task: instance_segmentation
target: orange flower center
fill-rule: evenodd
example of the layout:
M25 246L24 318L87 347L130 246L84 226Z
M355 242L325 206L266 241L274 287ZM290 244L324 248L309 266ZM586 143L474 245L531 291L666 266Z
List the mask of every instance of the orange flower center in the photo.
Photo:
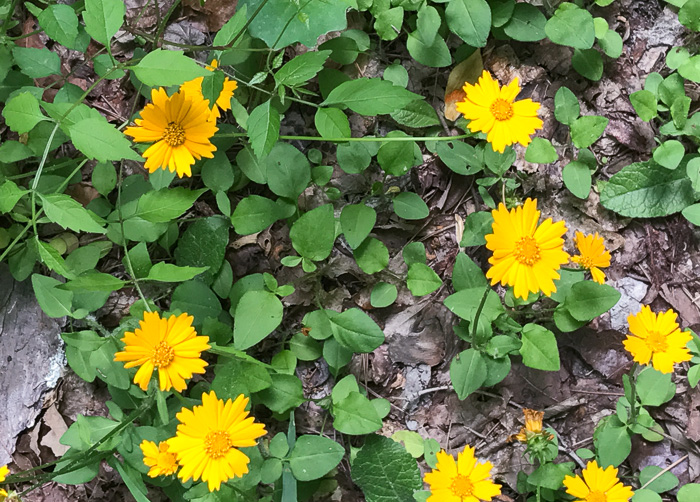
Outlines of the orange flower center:
M665 336L656 331L651 331L648 335L645 340L647 347L653 352L665 352L668 348L668 344L667 340Z
M586 502L607 502L607 496L605 493L596 490L589 493L586 497Z
M524 265L531 266L540 260L540 248L536 241L533 237L525 236L520 239L516 244L514 253L517 261Z
M450 488L453 494L454 495L460 497L467 497L472 495L474 489L474 485L468 477L460 474L458 474L454 479L452 483Z
M512 104L508 101L501 98L497 98L491 105L490 110L493 116L499 121L504 121L509 119L513 117L514 113Z
M162 139L171 147L176 147L182 145L185 141L185 131L182 126L174 122L169 122L164 131Z
M590 270L594 265L592 258L588 256L585 256L581 255L578 260L579 265L583 268Z
M229 433L225 431L213 431L208 433L204 440L204 444L205 450L208 456L213 459L218 459L224 456L230 449L232 445L231 439Z
M164 341L162 341L157 345L152 357L152 361L155 367L160 368L168 367L173 360L175 355L174 349Z

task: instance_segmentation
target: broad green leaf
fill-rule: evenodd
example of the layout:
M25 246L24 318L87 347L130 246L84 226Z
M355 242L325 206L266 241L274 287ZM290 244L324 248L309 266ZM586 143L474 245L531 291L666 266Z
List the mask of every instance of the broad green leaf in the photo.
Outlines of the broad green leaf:
M330 57L333 61L342 65L348 65L355 62L360 52L356 41L351 37L342 35L326 41L319 46L319 50L332 50Z
M382 40L390 41L397 38L401 31L404 19L404 8L399 6L384 10L377 15L375 19L374 29Z
M299 196L307 187L311 180L311 171L309 162L306 156L301 153L297 148L290 144L285 142L280 142L274 146L269 154L262 162L266 164L267 178L267 182L269 187L272 192L278 195L295 201Z
M274 201L264 197L256 195L249 195L238 203L231 217L231 221L236 232L241 235L250 235L261 231L267 228L283 216L280 206Z
M520 349L520 353L523 358L523 364L529 367L541 370L550 371L558 371L560 367L559 351L555 336L552 332L541 326L534 324L527 324L523 327L522 336L522 345Z
M572 194L581 199L587 199L590 192L592 181L591 171L586 163L579 161L573 161L564 166L562 173L562 179L566 187Z
M424 455L425 442L418 432L406 430L397 430L391 437L394 441L402 443L406 449L411 455L414 458L419 458Z
M407 44L407 48L411 57L420 63L427 66L435 68L440 68L448 66L452 64L452 57L449 49L444 39L439 36L435 37L432 44L428 45L420 38L416 32L408 35Z
M213 41L213 45L220 46L229 45L239 34L245 27L247 20L247 5L243 5L238 7L235 14L226 22L216 34Z
M5 140L0 146L0 158L2 158L4 163L11 163L26 159L35 155L33 151L22 142L11 140Z
M452 281L453 287L457 292L463 290L481 288L483 293L488 283L482 270L471 258L462 252L457 254L452 275Z
M7 125L11 130L20 134L31 131L37 123L48 119L41 112L38 101L30 92L24 92L13 96L6 104L2 111L3 116ZM5 158L2 159L6 162Z
M605 130L609 121L607 118L598 116L583 116L575 120L571 125L571 137L574 144L577 148L587 148L600 138Z
M434 108L427 101L418 100L409 103L402 109L391 113L391 118L401 125L412 128L420 128L433 126L441 124ZM385 76L386 79L386 71Z
M321 106L344 105L359 114L371 116L392 113L402 108L411 102L422 98L418 95L397 86L388 81L372 78L361 78L342 83L332 90Z
M545 26L545 32L550 40L556 44L563 45L579 49L591 49L595 40L595 31L593 18L591 14L586 10L579 8L573 4L564 1L557 9L554 14L547 22Z
M264 160L258 160L249 145L246 144L242 150L240 150L236 157L236 162L246 176L252 181L256 183L263 184L267 184L267 164Z
M552 145L550 141L544 138L534 137L527 149L525 155L525 160L529 162L547 164L554 162L558 159L558 156L555 149Z
M696 32L700 32L700 0L686 0L678 13L678 19L680 23L687 27L687 28Z
M603 206L624 216L642 218L665 216L678 212L697 201L697 198L693 190L691 181L686 175L683 163L679 169L672 170L662 169L648 162L641 162L629 165L613 176L602 188L600 194L600 199Z
M28 190L20 189L12 180L5 180L0 186L0 214L7 213L11 211L22 197L22 196L30 192Z
M491 10L488 3L484 0L452 0L448 4L445 10L445 15L448 26L452 32L458 35L464 42L473 47L485 47L491 27Z
M377 217L375 210L363 204L345 205L341 211L340 219L341 227L346 240L352 249L358 248L366 238L374 227Z
M700 226L700 204L695 204L688 206L682 210L682 215L689 221L696 226Z
M243 295L238 304L234 321L234 348L241 350L245 350L260 342L277 328L282 321L283 305L276 295L267 291L248 291Z
M554 111L556 119L563 124L570 126L576 121L580 115L580 104L575 94L571 90L564 86L560 87L555 95L555 107Z
M147 275L144 279L162 282L181 282L188 281L207 270L207 267L181 267L163 262L159 262L152 266Z
M30 47L27 48L16 46L12 48L12 56L15 62L20 68L21 72L32 78L40 78L52 75L61 75L61 62L57 53L53 52L46 48L41 49Z
M295 86L306 82L318 74L332 51L316 51L314 52L307 52L297 56L282 66L275 75L275 79L278 85Z
M574 284L571 289L562 305L576 319L580 321L589 321L606 312L616 305L621 296L620 292L612 286L605 284L599 284L593 281L582 281Z
M614 58L618 58L622 54L623 46L623 42L621 36L615 31L609 29L606 33L604 37L598 41L600 46L608 57Z
M321 436L313 435L301 435L296 441L289 458L289 465L296 479L300 481L309 481L323 477L340 463L345 453L345 449L332 439Z
M630 96L630 101L640 118L645 121L649 121L657 116L657 99L654 93L648 90L642 90L634 92Z
M631 451L631 437L626 426L620 423L614 415L599 423L594 433L594 442L598 463L600 467L605 468L611 465L616 467L620 464L627 458Z
M395 285L383 282L378 282L373 288L370 297L370 304L375 308L381 308L386 307L394 303L398 295L398 291Z
M310 211L301 216L292 226L290 230L290 237L294 248L301 256L310 260L317 261L323 260L329 256L332 250L335 240L335 221L332 205L326 204Z
M363 353L368 353L373 351L381 345L384 341L384 334L377 324L365 313L361 310L356 308L351 308L342 313L332 317L330 320L332 333L335 339L342 345L356 352Z
M199 219L189 225L177 242L177 247L174 254L178 266L209 267L209 269L198 278L208 284L212 283L224 260L226 248L229 242L229 219L217 216Z
M74 123L69 129L71 139L76 147L89 158L103 162L126 159L140 161L144 160L138 154L131 149L131 142L112 125L103 119L87 118Z
M99 272L95 270L88 270L68 282L59 288L75 292L92 291L105 291L110 292L117 291L123 287L127 283L109 274Z
M271 100L269 100L258 106L251 112L247 122L249 139L254 152L258 159L262 159L269 154L279 137L280 123L280 115L276 108L271 105Z
M76 49L73 45L78 35L78 19L74 9L67 5L55 4L57 5L50 5L40 13L37 19L41 27L48 36L59 43L69 48Z
M200 280L192 280L183 283L176 287L172 295L172 299L170 309L188 313L194 317L194 324L201 329L207 317L215 319L219 316L222 310L219 300L211 289Z
M388 174L395 176L401 176L407 173L413 165L416 157L415 152L417 146L415 142L411 141L404 142L396 141L389 141L381 144L377 154L377 160L381 168ZM401 131L392 131L386 136L389 138L408 137L407 134Z
M681 64L678 69L678 73L684 78L700 84L700 54L691 57Z
M700 498L700 484L694 483L688 483L680 488L677 494L677 502L694 502Z
M327 140L341 138L347 138L351 137L351 131L349 122L347 117L343 111L336 108L318 108L314 120L316 128L321 136Z
M483 157L483 153L467 143L461 142L452 142L442 141L437 144L437 153L441 160L453 171L459 174L464 175L474 174L482 170L484 166Z
M676 169L680 164L685 154L685 149L682 143L676 140L667 140L653 151L653 160L667 169Z
M437 290L442 285L442 281L432 268L422 263L412 263L409 267L406 280L407 286L408 288L414 296L425 296Z
M37 240L36 242L40 258L47 267L62 276L68 279L75 277L75 275L66 265L65 261L56 249L43 241Z
M472 348L470 348L458 354L452 361L450 365L450 379L459 399L464 400L473 392L481 387L487 376L487 368L483 358L480 352Z
M190 209L199 196L206 191L205 189L195 190L191 190L181 187L165 188L160 190L148 192L138 199L138 207L134 216L139 217L152 222L168 222L180 216Z
M401 217L408 220L416 220L426 218L429 214L429 209L427 205L420 196L412 192L402 192L395 197L393 201L394 212Z
M257 394L260 402L266 406L272 411L280 414L285 413L300 406L304 401L303 388L301 382L296 376L292 375L277 373L271 373L272 385Z
M419 242L411 242L405 246L402 252L402 256L406 265L410 267L414 263L427 264L426 251L425 247L423 243L418 241Z
M389 262L389 253L387 247L379 240L370 236L362 242L362 244L355 249L353 255L359 267L367 274L373 274L385 269Z
M636 383L638 396L642 405L647 406L659 406L670 400L675 394L676 386L672 381L672 373L665 374L658 371L652 367L648 367L638 374Z
M464 225L464 232L459 246L466 247L486 244L485 235L492 233L493 217L490 212L484 211L470 213L465 220ZM460 255L456 258L459 260Z
M99 217L90 211L86 209L79 203L67 195L63 194L44 195L39 194L42 201L43 208L47 216L52 222L56 223L64 228L76 231L81 231L104 234L106 231L98 222Z
M121 27L123 23L126 10L125 3L120 0L85 0L85 10L83 13L83 18L86 30L93 39L105 46L109 46L111 39Z
M417 19L416 26L417 30L414 34L420 39L422 43L428 46L432 46L437 37L439 39L438 32L442 22L439 12L434 7L425 5L419 9Z
M547 19L541 11L536 6L524 2L515 4L512 16L508 22L503 27L505 34L515 40L523 42L532 42L541 40L546 37L545 29Z
M187 81L200 77L205 77L211 74L211 72L198 64L195 60L184 55L182 51L176 51L156 49L148 53L137 65L135 65L132 69L136 77L143 83L148 86L166 86L179 85Z
M344 434L353 435L362 435L372 433L382 428L382 421L376 409L368 398L356 391L352 391L343 399L333 404L333 412L334 418L333 427L338 431Z
M64 290L58 288L62 283L55 279L37 274L33 274L31 277L33 289L39 304L46 315L53 318L58 318L71 315L71 307L73 296L73 292Z
M422 481L416 460L398 443L389 438L378 435L372 435L367 438L363 447L358 453L352 465L352 479L363 491L367 502L403 502L412 501L414 492L422 488Z
M577 72L586 78L593 81L598 81L602 77L603 71L603 64L602 57L598 51L594 49L574 49L574 53L572 59L572 66Z
M339 167L348 174L357 174L362 172L371 164L372 155L365 145L359 142L340 143L337 148L336 155Z

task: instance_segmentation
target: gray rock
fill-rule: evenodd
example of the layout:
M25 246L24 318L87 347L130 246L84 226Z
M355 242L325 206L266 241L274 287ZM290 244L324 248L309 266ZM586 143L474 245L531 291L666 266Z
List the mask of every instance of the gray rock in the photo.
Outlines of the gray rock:
M620 331L627 332L627 319L628 315L638 313L641 309L641 302L648 290L648 285L640 281L628 277L624 277L616 281L611 284L620 291L621 297L618 303L609 311L611 328Z

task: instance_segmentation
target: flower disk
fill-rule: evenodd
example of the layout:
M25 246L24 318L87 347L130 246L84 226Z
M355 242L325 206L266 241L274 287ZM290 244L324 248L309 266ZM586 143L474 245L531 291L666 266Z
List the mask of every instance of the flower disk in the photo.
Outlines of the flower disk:
M488 501L501 493L501 485L494 483L490 478L490 472L494 466L489 462L477 462L474 453L474 448L466 445L464 450L458 453L457 461L443 450L437 453L437 464L435 469L425 475L424 480L430 487L431 495L426 502L478 502L479 500Z
M176 455L169 451L169 446L167 442L161 442L157 445L151 441L143 440L140 446L144 457L143 461L145 465L150 467L148 476L154 478L160 476L168 476L173 474L178 470L178 465Z
M144 313L144 320L140 322L140 327L133 332L126 332L121 340L125 343L125 350L115 354L115 361L126 362L125 368L140 367L134 378L134 383L146 391L154 370L158 368L159 386L163 392L172 388L181 393L187 386L185 380L191 378L194 373L203 374L207 363L200 357L202 352L210 348L208 344L209 338L205 336L198 336L192 325L193 317L186 314L162 319L157 312Z
M241 477L248 472L249 457L236 448L256 446L258 438L266 434L265 425L255 422L245 409L250 399L240 395L233 402L229 399L225 402L217 397L213 390L208 394L202 394L202 406L194 406L192 410L184 408L176 415L180 423L177 428L176 436L168 441L171 452L176 454L181 468L178 476L182 481L202 479L207 482L210 491L219 490L222 482L234 477Z
M231 100L238 86L237 82L226 77L219 95L216 100L216 105L211 110L211 119L218 119L221 115L221 111L226 111L231 109ZM180 86L180 90L186 94L200 99L204 99L202 90L202 86L204 77L200 77L186 82ZM218 62L215 58L207 68L208 70L213 71L218 67Z
M611 466L604 469L598 466L596 461L590 461L582 472L582 476L566 476L563 482L567 493L575 497L577 502L627 502L634 494L631 488L622 484L617 477L618 469Z
M610 266L611 257L610 253L605 248L603 239L596 231L595 235L585 235L577 230L574 240L580 254L571 258L572 261L576 263L581 267L590 271L592 279L600 284L604 284L605 280L605 273L599 269L605 268Z
M540 213L537 209L537 201L528 198L523 205L508 211L502 202L492 213L494 220L492 229L493 233L485 236L487 248L494 253L489 260L491 266L486 275L494 286L498 281L503 285L514 286L514 295L525 300L529 293L543 292L548 297L557 290L553 281L560 278L558 271L561 266L569 260L568 254L563 251L564 241L562 237L567 230L563 220L555 223L550 218L538 225Z
M636 362L647 366L651 360L655 369L663 373L672 373L674 364L691 360L692 356L686 346L692 338L692 334L688 331L682 332L677 322L677 315L672 309L658 314L653 313L649 306L644 305L638 314L628 316L629 329L631 333L623 342L625 348L633 357Z
M487 141L491 144L494 151L503 153L506 146L516 143L526 146L532 141L530 136L543 127L543 121L536 115L541 105L529 99L514 101L520 90L519 81L517 77L507 85L501 87L485 69L475 85L465 83L463 88L466 96L464 101L457 103L456 108L466 119L470 120L468 127L473 132L483 132L487 134Z
M151 90L152 103L145 106L140 113L141 119L135 119L136 126L127 127L124 131L125 134L133 137L135 142L156 142L143 153L143 157L147 159L144 166L152 173L159 169L168 169L172 172L176 171L179 177L191 176L191 167L197 159L204 157L212 158L216 147L211 143L210 139L218 129L211 117L208 101L199 96L188 95L183 92L178 92L169 97L163 88Z

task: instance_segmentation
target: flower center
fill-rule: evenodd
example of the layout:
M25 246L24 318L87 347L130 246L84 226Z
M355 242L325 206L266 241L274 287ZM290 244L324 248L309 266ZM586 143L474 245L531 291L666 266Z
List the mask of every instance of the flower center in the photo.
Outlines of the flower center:
M668 348L668 344L665 336L655 331L651 331L646 338L645 341L649 349L653 352L665 352Z
M528 236L524 236L515 244L515 257L520 263L529 266L531 266L541 259L539 246L534 238Z
M579 260L579 263L581 267L589 270L594 266L592 258L587 256L581 256Z
M210 458L214 459L218 459L224 456L228 452L232 445L229 433L225 431L215 431L208 433L204 440L205 451Z
M454 478L450 488L454 496L465 497L471 496L474 488L474 486L470 479L466 476L459 474Z
M499 121L504 121L512 118L514 113L512 104L508 101L501 98L497 98L491 105L490 110L493 116Z
M155 367L160 368L164 367L168 367L173 360L175 355L174 349L170 346L164 341L162 341L157 345L152 357L152 361Z
M589 493L586 497L586 502L607 502L607 496L605 493L596 490Z
M185 130L178 124L174 122L169 122L164 131L162 139L171 147L176 147L182 145L185 141Z

